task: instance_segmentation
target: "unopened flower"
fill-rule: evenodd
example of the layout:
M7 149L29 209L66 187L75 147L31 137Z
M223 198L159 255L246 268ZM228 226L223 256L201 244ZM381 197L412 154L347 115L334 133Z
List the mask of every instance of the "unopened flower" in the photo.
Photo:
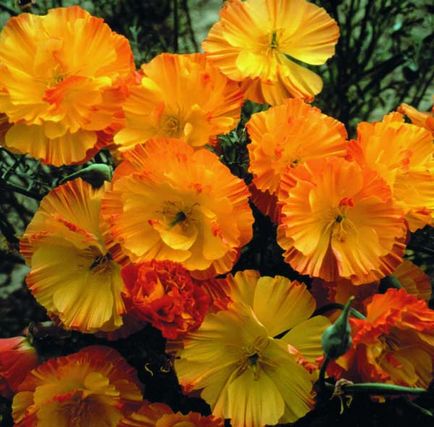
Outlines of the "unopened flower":
M330 365L330 373L335 376L359 381L391 383L405 386L420 387L427 387L432 380L432 375L434 356L434 311L429 308L426 302L408 294L405 290L390 289L384 294L377 294L366 304L366 320L351 318L352 332L352 348L343 356Z
M138 411L134 412L122 420L118 427L223 427L224 423L222 419L219 419L212 416L203 416L200 414L195 412L191 412L185 415L179 412L175 413L166 405L161 403L153 403L145 402Z
M248 204L248 190L243 181L233 176L227 167L222 164L216 155L205 149L195 150L185 142L159 139L149 141L125 153L125 160L115 171L111 191L106 192L102 206L102 215L109 222L111 233L115 241L119 243L123 253L129 256L133 262L156 260L168 260L180 263L189 270L198 274L212 276L229 271L235 263L241 247L248 243L252 236L253 215Z
M230 295L232 302L227 309L214 314L208 314L199 329L188 334L182 341L182 348L178 349L175 367L179 380L185 391L201 390L201 397L209 403L215 416L231 419L231 425L235 427L259 427L295 421L306 414L312 407L312 386L315 379L309 363L321 355L320 337L329 322L322 316L310 317L315 308L315 303L304 284L290 281L283 277L260 277L256 271L243 271L228 279L231 285ZM281 334L280 340L274 337Z
M402 211L394 205L390 189L377 174L367 169L363 169L358 163L340 158L313 159L296 168L287 170L281 180L279 199L282 204L280 223L278 230L278 244L285 249L284 258L298 272L329 281L346 278L357 284L370 283L391 273L402 261L404 242L407 232Z
M0 339L0 395L6 397L10 397L16 390L27 374L29 372L38 365L38 356L36 350L25 337L19 336L18 337L6 338Z
M138 408L142 400L141 386L132 367L113 349L100 346L92 346L70 355L49 360L29 373L19 387L12 404L13 416L16 427L36 426L98 426L117 427L120 420Z
M11 125L4 136L6 147L23 153L27 153L48 163L56 165L85 162L101 148L111 142L110 134L120 125L122 117L121 103L125 98L125 82L130 79L134 71L133 56L127 39L113 32L103 20L92 16L78 6L52 9L44 16L25 13L10 19L0 34L0 112L5 113Z
M264 102L274 105L280 104L285 98L297 97L311 100L322 88L322 80L317 74L299 65L294 61L299 61L313 65L323 65L334 53L339 31L337 24L323 9L305 0L246 0L248 1L232 0L225 3L220 13L220 19L211 29L202 46L207 55L220 69L223 73L233 80L242 81L246 91L246 97L257 102Z
M123 284L120 274L120 266L114 261L106 246L107 241L103 236L106 227L100 218L100 206L104 188L96 190L80 178L58 187L45 196L22 238L20 249L31 269L26 279L26 283L38 302L46 308L51 316L59 320L67 329L75 329L85 332L112 331L122 326L122 315L125 311L121 295Z
M243 94L237 83L230 80L225 76L202 54L185 54L181 55L164 53L155 58L149 63L141 66L140 83L132 84L129 88L129 96L123 105L126 121L124 129L117 133L114 139L120 150L127 150L152 138L161 137L180 139L192 146L197 147L215 143L217 135L228 132L235 127L240 115Z

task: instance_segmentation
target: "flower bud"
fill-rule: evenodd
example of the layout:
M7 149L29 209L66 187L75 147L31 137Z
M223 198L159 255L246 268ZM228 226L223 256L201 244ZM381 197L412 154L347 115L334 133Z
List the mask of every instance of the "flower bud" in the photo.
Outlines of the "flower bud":
M349 316L352 302L355 297L350 297L340 315L333 325L329 326L324 332L322 336L322 346L327 358L334 360L346 353L351 346L352 341L351 336L351 327L349 321Z

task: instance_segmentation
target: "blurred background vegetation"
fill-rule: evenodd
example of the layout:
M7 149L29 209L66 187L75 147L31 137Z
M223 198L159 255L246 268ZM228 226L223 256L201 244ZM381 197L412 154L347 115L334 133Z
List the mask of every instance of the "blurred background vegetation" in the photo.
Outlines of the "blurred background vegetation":
M313 2L324 7L339 23L341 34L335 56L325 65L315 69L324 79L324 89L314 102L324 112L344 122L353 137L357 122L363 120L377 120L404 101L422 110L428 110L432 103L434 69L432 61L433 33L432 14L434 7L430 0L321 0ZM0 337L18 336L30 323L46 320L45 311L36 304L24 285L24 279L27 269L18 251L19 238L36 210L40 199L64 177L85 166L48 167L28 157L12 154L0 147ZM217 19L223 0L87 0L83 1L63 0L44 0L30 1L0 0L0 30L10 17L19 14L23 5L32 3L32 13L44 14L49 8L79 4L93 14L104 18L114 30L126 36L131 42L137 66L150 60L160 52L196 52L210 27ZM408 425L415 422L419 425L432 425L423 414L400 398L378 407L368 397L357 399L343 415L339 415L339 400L320 402L318 409L299 422L298 426L387 426ZM275 243L273 225L256 211L255 238L244 251L237 269L258 268L264 273L288 275L288 266L281 262L280 249ZM249 142L242 124L222 140L220 155L234 173L248 179L245 145ZM180 409L198 408L206 411L202 403L186 403L176 384L176 379L171 374L141 379L150 384L154 394L147 397L163 400ZM431 229L426 228L412 235L406 255L432 275L434 268L434 236ZM140 350L148 355L151 364L164 364L161 354L164 347L152 331L145 331L143 336L127 343L118 342L119 350L128 355L134 353L124 349L130 346L136 353L143 345L143 339L158 341L158 345ZM73 335L52 345L65 345L64 353L73 350L95 338ZM8 425L8 402L0 401L0 413L6 414L0 425ZM110 156L102 151L91 162L110 163ZM249 104L244 110L244 120L260 107ZM433 401L423 402L425 407L434 407ZM169 382L177 390L168 393ZM137 356L137 364L143 363L143 356Z

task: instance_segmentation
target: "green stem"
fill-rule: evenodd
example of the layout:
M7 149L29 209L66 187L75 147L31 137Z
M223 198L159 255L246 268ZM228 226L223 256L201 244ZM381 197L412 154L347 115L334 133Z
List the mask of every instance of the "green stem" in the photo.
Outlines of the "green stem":
M313 313L312 317L319 315L323 315L329 311L336 310L343 310L345 306L343 304L337 303L330 303L319 308ZM359 319L366 319L366 317L361 313L357 310L351 307L350 311L352 316Z
M426 389L420 388L415 388L396 385L392 384L374 383L360 383L358 384L350 384L342 386L342 390L347 394L362 394L385 395L422 395L427 393ZM335 390L335 385L326 382L325 387L330 390Z

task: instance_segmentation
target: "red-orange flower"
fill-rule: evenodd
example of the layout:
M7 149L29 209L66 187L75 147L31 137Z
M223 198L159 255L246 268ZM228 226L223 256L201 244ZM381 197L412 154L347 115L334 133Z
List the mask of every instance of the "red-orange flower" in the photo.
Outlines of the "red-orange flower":
M248 190L244 182L231 174L228 168L221 163L216 155L205 149L194 150L191 146L182 141L159 139L149 141L125 153L125 160L115 171L112 190L107 192L102 204L102 215L109 223L112 236L120 245L122 253L128 255L133 262L155 260L168 260L180 263L189 270L198 274L212 276L229 271L235 263L241 247L248 243L252 236L253 215L248 204ZM116 258L122 254L115 254Z
M356 284L369 283L390 274L401 261L404 247L403 242L407 232L402 211L394 206L390 189L378 175L367 169L362 169L355 161L348 161L343 158L328 158L311 160L294 169L289 169L282 175L279 198L282 205L280 223L278 230L278 244L285 249L284 258L298 272L331 281L346 277Z
M161 403L153 403L145 402L140 409L122 420L118 427L223 427L224 423L222 419L211 416L203 416L195 412L191 412L185 415L179 412L175 413L166 405Z
M276 105L291 97L310 99L322 90L322 80L317 74L297 64L293 59L312 65L323 65L334 53L335 47L339 34L339 29L336 23L324 9L304 0L232 0L225 3L220 13L220 19L211 29L203 45L204 50L212 61L230 78L237 81L242 81L248 98L254 101Z
M0 112L5 113L11 125L5 135L6 146L23 153L27 153L48 163L56 165L84 162L112 140L107 135L120 125L122 117L121 103L125 98L125 83L134 73L133 56L127 39L115 33L99 18L94 17L78 6L72 7L51 9L46 16L22 14L9 20L0 35Z
M180 55L163 53L141 67L142 74L140 82L129 86L129 96L123 105L126 121L124 129L115 135L114 139L120 150L124 151L155 137L164 137L180 139L197 148L216 141L216 136L227 132L235 127L239 118L243 96L238 84L228 79L202 54L188 54Z
M164 337L174 339L180 335L197 328L201 324L210 304L210 299L206 291L201 288L199 282L193 279L188 271L179 264L168 261L151 261L146 263L136 264L131 264L123 268L122 275L125 285L124 297L127 302L127 309L140 319L151 324L161 330Z
M21 336L17 337L0 339L0 395L6 397L10 397L17 389L27 374L29 372L38 365L38 356L36 351L26 338Z
M18 389L13 401L13 416L16 427L41 426L98 426L117 427L120 420L125 416L136 410L142 401L141 386L137 379L134 369L113 349L100 346L92 346L70 355L49 360L29 373Z
M330 374L358 381L369 381L393 383L407 386L422 387L427 387L432 379L434 355L434 311L428 308L427 303L410 295L403 290L390 289L384 294L376 294L366 306L367 320L351 319L352 334L353 338L351 349L331 365Z

